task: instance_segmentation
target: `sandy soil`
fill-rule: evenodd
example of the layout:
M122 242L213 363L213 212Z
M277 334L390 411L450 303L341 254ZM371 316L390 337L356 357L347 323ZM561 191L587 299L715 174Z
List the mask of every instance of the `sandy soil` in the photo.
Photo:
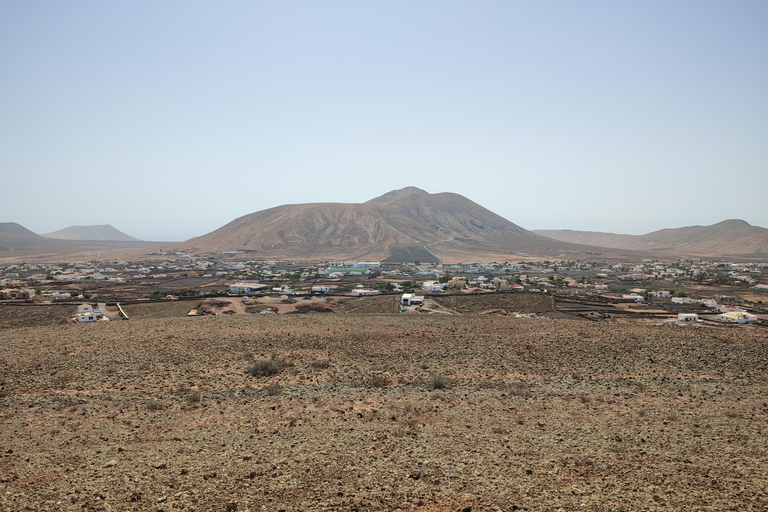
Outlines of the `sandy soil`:
M4 330L0 353L0 510L421 510L765 510L768 505L768 345L764 329L658 327L482 315L309 315L222 315L197 318L152 319ZM278 361L274 375L253 376L248 370L269 359Z

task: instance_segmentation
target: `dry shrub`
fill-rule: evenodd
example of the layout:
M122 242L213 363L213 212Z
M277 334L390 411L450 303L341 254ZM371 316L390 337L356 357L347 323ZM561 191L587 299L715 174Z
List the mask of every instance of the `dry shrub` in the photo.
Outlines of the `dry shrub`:
M261 360L255 361L247 370L250 375L256 377L264 377L274 375L280 372L282 368L281 362L274 359L265 359Z
M440 373L434 373L430 379L429 385L430 389L445 389L448 385L448 380L445 376Z
M65 408L70 408L73 410L75 410L79 404L79 400L74 396L68 395L64 395L66 396L57 397L56 401L57 401L59 405Z
M509 390L512 395L525 398L528 398L532 396L532 394L528 387L524 382L517 381L509 384Z
M52 385L57 388L61 389L65 388L68 383L74 380L74 375L67 373L62 374L56 377L52 380Z
M272 383L264 388L265 391L267 395L272 396L276 396L280 394L281 394L283 389L281 385L277 383Z
M156 400L152 400L147 403L147 410L151 412L155 412L164 409L164 404L160 401Z
M325 369L330 367L330 360L328 359L322 359L320 360L315 360L310 363L310 366L315 369Z
M368 386L376 388L384 387L390 384L390 380L387 376L380 374L374 374L369 378L368 382Z
M191 391L186 394L186 400L187 404L192 405L194 405L200 403L202 399L202 394L198 391Z

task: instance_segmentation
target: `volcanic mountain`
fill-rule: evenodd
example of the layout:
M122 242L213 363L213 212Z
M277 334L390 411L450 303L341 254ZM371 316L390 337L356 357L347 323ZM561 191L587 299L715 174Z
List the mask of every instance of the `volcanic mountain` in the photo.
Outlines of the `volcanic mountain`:
M0 224L0 251L13 251L20 247L42 242L46 242L44 238L21 225L14 222L5 222Z
M651 252L657 254L672 254L705 257L730 256L765 256L768 252L768 229L752 225L742 220L733 219L707 226L693 226L655 231L644 235L628 235L583 231L559 230L536 230L535 233L565 242L592 245L617 249Z
M260 258L275 259L371 259L389 261L420 261L459 260L473 258L502 259L513 254L528 253L556 256L564 252L582 253L586 247L556 241L526 230L458 194L450 193L431 194L413 186L385 194L361 204L323 203L284 205L243 216L210 233L179 244L176 248L193 249L201 252L252 251Z
M51 233L43 234L44 237L53 239L66 240L101 241L115 241L132 242L138 240L118 230L109 224L104 225L78 226L71 226Z
M87 239L76 240L47 238L37 234L15 222L0 223L0 260L4 263L17 263L23 261L50 262L81 261L98 257L124 258L131 254L144 254L147 248L153 248L161 244L157 242L139 242L129 237L130 241Z
M0 224L0 236L2 240L9 240L13 238L32 239L41 239L40 235L39 235L19 224L14 222L5 222Z

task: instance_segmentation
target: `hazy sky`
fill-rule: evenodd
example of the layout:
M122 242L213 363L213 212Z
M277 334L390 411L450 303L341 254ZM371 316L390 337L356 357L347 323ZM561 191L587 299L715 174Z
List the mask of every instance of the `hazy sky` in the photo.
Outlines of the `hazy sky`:
M640 234L663 228L712 223L734 217L768 228L768 3L764 1L509 1L168 1L0 1L0 222L17 222L40 234L73 225L110 224L130 235L147 240L182 240L209 232L242 215L288 203L362 201L411 184L432 192L457 192L525 228L565 228Z

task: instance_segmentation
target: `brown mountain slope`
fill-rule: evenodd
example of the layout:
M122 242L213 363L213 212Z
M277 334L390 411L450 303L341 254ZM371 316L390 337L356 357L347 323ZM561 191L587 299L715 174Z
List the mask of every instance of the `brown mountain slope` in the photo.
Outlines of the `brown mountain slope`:
M30 239L38 239L42 238L41 236L19 224L14 222L4 222L0 224L0 240L5 239L9 239L12 237L24 237Z
M383 260L403 251L413 254L415 249L427 258L432 254L435 260L457 260L469 258L500 257L520 252L557 256L564 251L583 252L586 248L553 240L525 230L462 196L450 193L430 194L413 186L388 193L362 204L322 203L280 206L241 217L210 233L179 244L177 248L192 248L204 252L243 250L252 251L262 258L297 259L372 259Z
M732 219L708 226L693 226L655 231L644 235L622 235L584 231L558 230L535 230L535 233L562 241L619 249L708 257L745 255L750 256L768 254L768 229L751 225L742 220Z
M0 252L10 252L17 251L29 247L37 247L46 244L47 240L43 237L37 234L17 223L13 222L0 223Z

